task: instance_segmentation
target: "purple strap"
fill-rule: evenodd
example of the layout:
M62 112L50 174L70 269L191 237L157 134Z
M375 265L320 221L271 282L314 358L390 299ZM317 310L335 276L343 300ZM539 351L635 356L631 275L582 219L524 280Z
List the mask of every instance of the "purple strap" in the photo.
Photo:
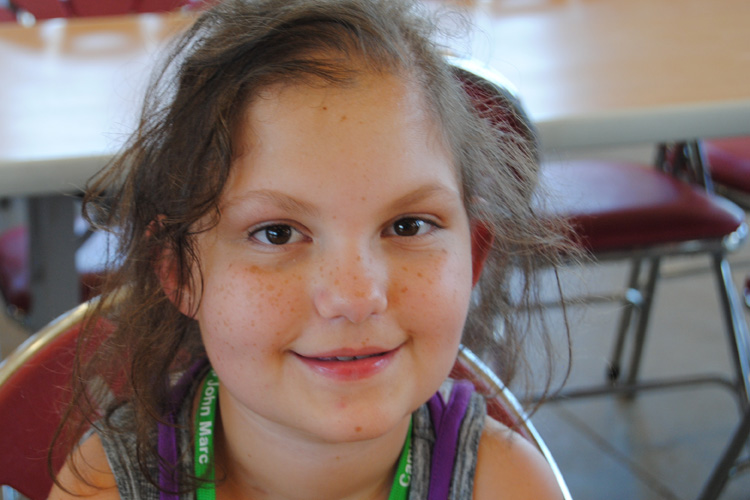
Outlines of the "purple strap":
M432 423L435 430L436 438L432 456L428 500L443 500L448 499L455 460L460 428L470 401L471 395L474 389L472 383L465 381L455 381L447 405L438 391L428 402Z
M171 391L165 418L166 423L158 422L158 452L160 457L159 466L159 478L160 500L179 500L178 468L178 445L176 424L177 420L177 414L187 393L198 374L207 364L207 359L201 359L193 364L183 375Z

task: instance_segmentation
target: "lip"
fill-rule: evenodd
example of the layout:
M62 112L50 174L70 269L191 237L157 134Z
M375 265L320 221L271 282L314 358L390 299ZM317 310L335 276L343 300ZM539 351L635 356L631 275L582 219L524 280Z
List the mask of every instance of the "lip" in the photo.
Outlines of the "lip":
M316 373L335 380L344 381L355 381L369 378L385 370L393 361L401 346L394 349L388 350L372 348L362 350L344 349L312 356L305 356L298 353L293 353L303 364ZM360 358L358 359L338 359L336 358Z

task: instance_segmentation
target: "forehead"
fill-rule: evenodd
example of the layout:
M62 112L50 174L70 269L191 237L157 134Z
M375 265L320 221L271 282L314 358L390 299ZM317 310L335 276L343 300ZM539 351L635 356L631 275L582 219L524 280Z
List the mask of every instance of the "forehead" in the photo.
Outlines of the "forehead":
M238 184L247 183L249 177L257 179L284 175L287 170L304 170L305 175L334 170L345 176L359 175L371 179L381 179L388 173L397 183L422 177L445 178L460 191L459 176L436 114L430 110L423 93L412 80L391 74L364 73L347 85L277 85L264 89L247 107L243 121L235 137L237 150L227 190Z

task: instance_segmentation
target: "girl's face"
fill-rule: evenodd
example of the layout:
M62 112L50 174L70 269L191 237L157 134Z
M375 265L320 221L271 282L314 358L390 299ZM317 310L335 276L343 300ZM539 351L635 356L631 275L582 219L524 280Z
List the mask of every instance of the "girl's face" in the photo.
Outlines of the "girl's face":
M192 313L199 322L208 355L221 380L221 411L239 414L249 424L325 442L340 442L374 438L403 425L406 418L438 389L454 362L473 286L471 230L452 159L413 86L398 77L362 76L353 88L275 87L262 94L249 108L240 138L242 147L221 200L221 219L217 226L199 236L197 242L204 281L199 308Z

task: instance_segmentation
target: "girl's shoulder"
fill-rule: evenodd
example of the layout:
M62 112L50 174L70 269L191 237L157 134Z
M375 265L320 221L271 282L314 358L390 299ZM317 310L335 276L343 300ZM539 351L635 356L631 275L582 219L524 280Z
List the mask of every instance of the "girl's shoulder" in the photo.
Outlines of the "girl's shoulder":
M86 439L80 445L68 458L57 476L57 483L53 487L48 498L52 500L78 500L82 497L92 500L115 500L120 498L119 492L114 475L111 469L101 440L97 434L93 433Z
M522 436L487 415L479 445L474 485L474 499L496 499L499 491L504 499L561 499L561 493L556 478L544 457L534 445Z

